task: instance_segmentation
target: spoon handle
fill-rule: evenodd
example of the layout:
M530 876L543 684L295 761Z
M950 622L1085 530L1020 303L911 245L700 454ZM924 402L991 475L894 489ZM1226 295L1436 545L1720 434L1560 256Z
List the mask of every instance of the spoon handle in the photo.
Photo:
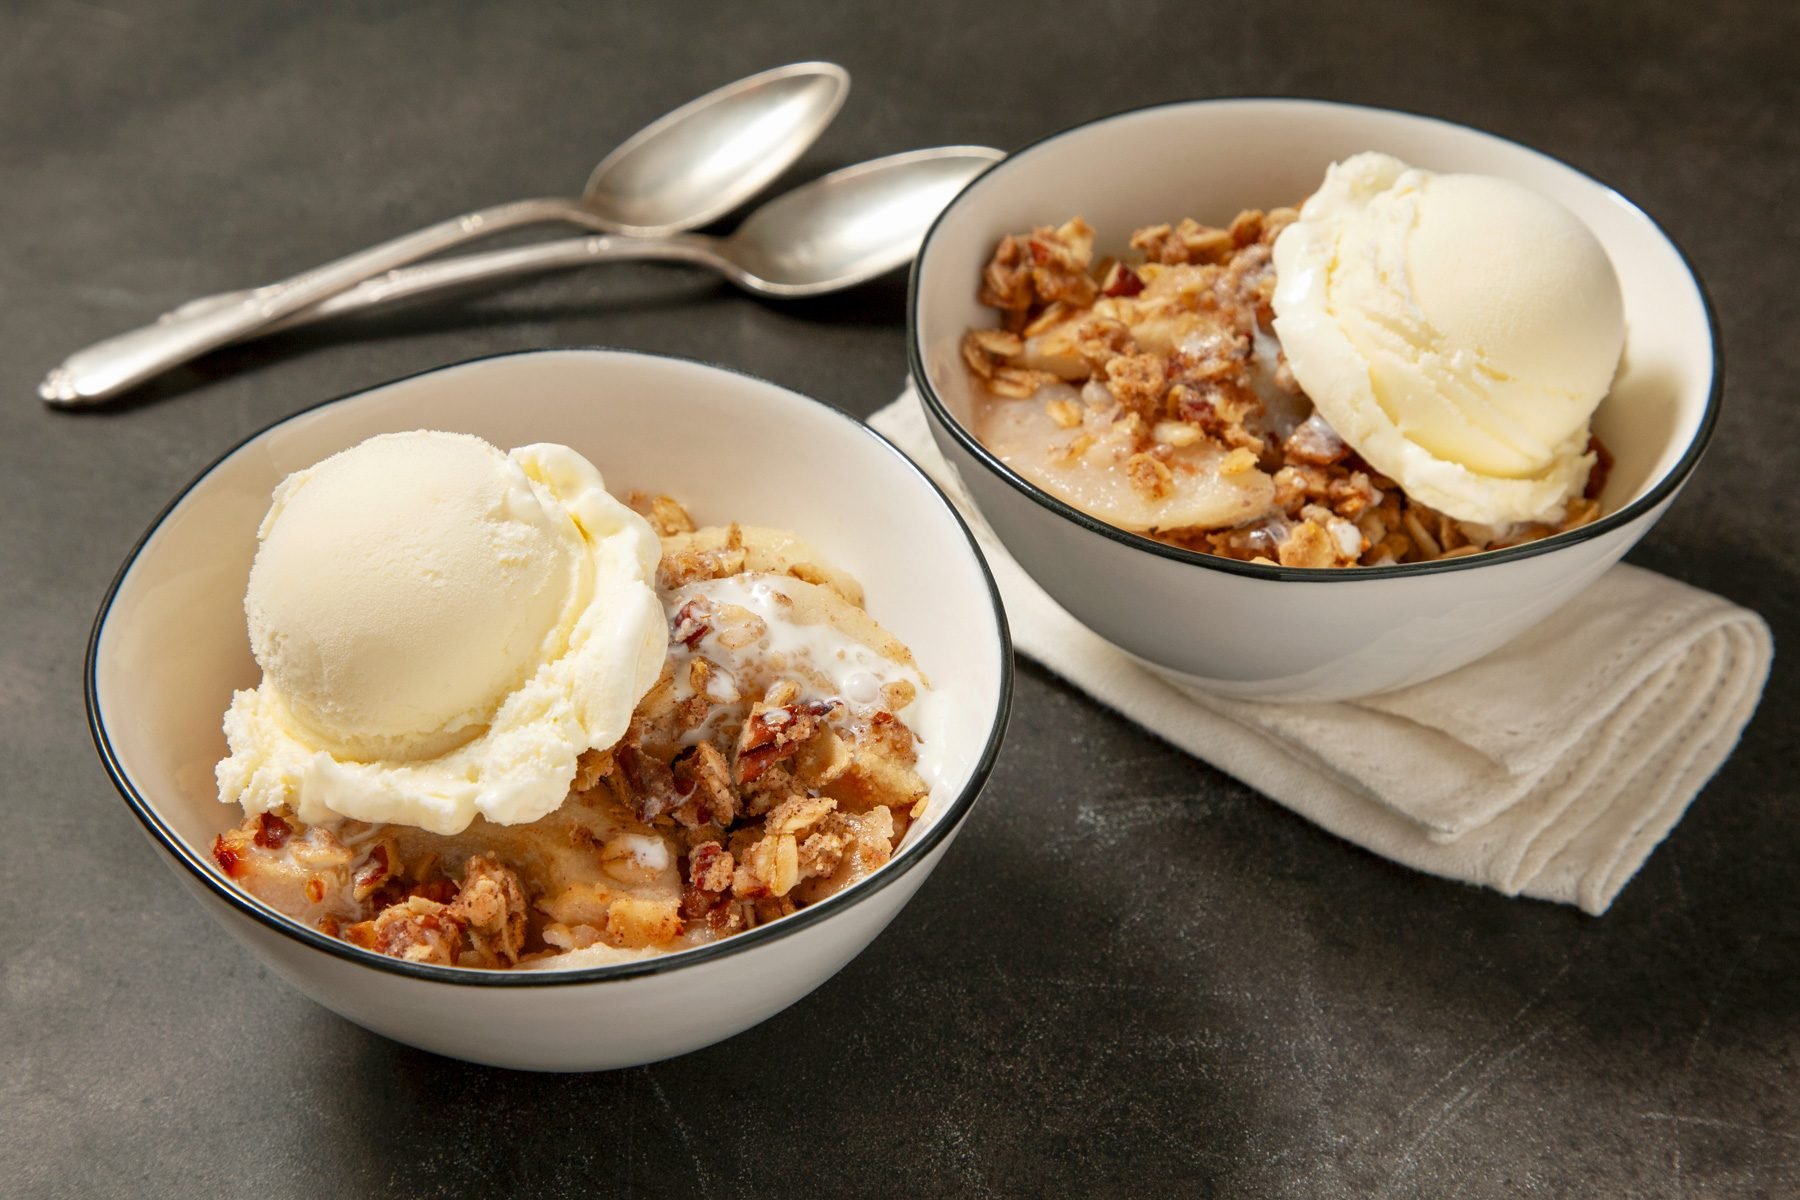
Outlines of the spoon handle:
M180 315L180 310L154 323L95 344L73 354L47 376L39 390L44 400L64 406L78 406L110 397L209 350L246 337L279 320L398 267L495 233L531 224L561 220L593 228L596 220L575 200L543 199L513 202L453 218L334 261L281 282L237 295L229 302Z
M250 336L257 336L298 327L384 305L446 293L481 284L578 267L602 261L665 260L689 262L733 273L714 250L714 240L694 235L650 239L606 234L556 240L494 251L468 253L420 265L395 269L265 325ZM169 315L184 320L241 302L253 294L245 291L204 297L187 303Z
M390 303L436 295L476 285L609 261L667 260L693 263L734 275L734 271L714 250L715 238L688 234L654 238L602 235L564 239L501 250L465 254L422 265L398 269L284 318L275 328L286 329Z

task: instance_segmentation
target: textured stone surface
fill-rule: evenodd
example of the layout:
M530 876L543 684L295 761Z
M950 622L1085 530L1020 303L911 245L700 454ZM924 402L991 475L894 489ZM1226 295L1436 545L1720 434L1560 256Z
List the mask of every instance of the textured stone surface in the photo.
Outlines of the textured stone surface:
M1796 668L1785 659L1739 752L1604 920L1412 875L1340 843L1023 665L1011 738L985 799L935 878L871 950L797 1007L727 1044L649 1069L562 1079L477 1069L390 1044L315 1007L258 967L182 894L100 772L84 726L78 677L91 610L131 541L172 493L240 437L312 401L467 356L524 347L598 343L688 355L740 367L865 414L889 398L903 378L902 280L803 305L762 304L676 267L611 268L218 354L149 391L150 402L86 417L45 412L30 394L44 368L70 350L201 293L263 281L473 204L572 188L617 139L691 95L761 67L811 56L843 61L857 80L849 107L796 176L926 143L1014 145L1077 120L1168 97L1257 93L1316 95L1416 109L1487 127L1564 157L1636 198L1686 246L1714 295L1732 363L1726 414L1708 461L1634 558L1761 609L1783 642L1800 632L1800 456L1791 433L1800 357L1794 264L1800 21L1787 3L1631 1L1575 6L1290 3L1044 4L377 6L357 17L313 5L10 3L0 14L0 287L5 300L0 423L0 1191L10 1195L401 1195L769 1192L971 1194L1151 1188L1220 1196L1791 1195L1800 1189L1800 924L1795 915Z

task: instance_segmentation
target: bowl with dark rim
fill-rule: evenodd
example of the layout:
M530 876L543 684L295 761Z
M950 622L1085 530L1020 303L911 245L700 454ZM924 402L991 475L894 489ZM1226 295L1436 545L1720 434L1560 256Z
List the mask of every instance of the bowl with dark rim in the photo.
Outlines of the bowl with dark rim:
M762 1021L820 985L879 934L937 865L974 805L996 757L1010 706L1012 667L1006 623L990 575L965 525L934 484L883 438L834 408L747 375L677 359L604 349L515 353L446 367L312 407L267 427L225 454L176 497L130 553L101 604L87 653L86 700L93 737L106 770L164 861L222 927L288 983L347 1018L402 1042L474 1062L538 1070L590 1070L640 1064L697 1049ZM931 800L887 864L857 884L789 916L704 946L635 961L574 968L492 971L409 962L368 952L288 918L238 890L210 859L211 840L242 816L218 799L211 770L225 749L220 720L234 690L257 682L241 607L258 528L275 485L288 474L376 434L419 428L472 432L501 447L561 441L592 459L616 495L637 487L676 495L702 522L735 520L791 528L865 585L870 613L910 647L950 713L932 755Z
M1431 117L1342 104L1288 99L1222 99L1173 103L1121 113L1052 134L988 169L947 206L927 235L911 276L909 327L910 372L934 440L978 511L1026 572L1069 612L1113 644L1180 686L1238 698L1324 702L1365 696L1428 680L1485 655L1551 614L1621 557L1661 516L1694 470L1719 416L1723 374L1716 320L1702 286L1680 250L1650 217L1612 189L1561 161L1497 136ZM997 315L977 302L979 274L1000 237L1081 215L1099 232L1094 254L1124 257L1131 230L1186 217L1223 226L1241 209L1295 204L1312 192L1330 164L1365 150L1384 151L1420 168L1508 177L1558 201L1590 225L1614 264L1623 292L1627 332L1621 368L1592 425L1615 458L1597 521L1512 548L1434 561L1324 571L1251 563L1185 550L1108 524L1071 506L1006 466L971 431L976 392L958 348L965 329L997 324Z

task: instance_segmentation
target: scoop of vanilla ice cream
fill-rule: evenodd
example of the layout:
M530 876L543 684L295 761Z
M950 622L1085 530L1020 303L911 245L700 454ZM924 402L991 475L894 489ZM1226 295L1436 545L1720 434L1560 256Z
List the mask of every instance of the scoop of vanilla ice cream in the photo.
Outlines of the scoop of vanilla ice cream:
M284 805L309 824L348 817L457 833L479 814L504 824L532 821L561 805L582 751L613 745L661 669L668 638L652 583L661 548L648 523L607 494L593 464L564 446L533 445L506 453L469 435L420 431L374 437L283 481L262 524L245 603L252 648L264 676L257 689L237 692L224 722L231 753L217 768L221 799L256 813Z
M546 659L557 656L588 597L593 566L580 531L554 497L516 461L475 436L421 432L376 437L289 477L278 489L264 522L245 601L252 648L268 682L316 746L344 758L406 761L437 756L479 734L505 699Z
M1624 345L1623 305L1617 278L1602 245L1581 220L1559 204L1507 179L1416 170L1388 155L1365 152L1336 165L1275 244L1274 328L1296 379L1328 423L1376 469L1393 478L1415 499L1463 520L1495 525L1556 517L1570 496L1580 491L1594 460L1587 450L1590 418L1609 388Z

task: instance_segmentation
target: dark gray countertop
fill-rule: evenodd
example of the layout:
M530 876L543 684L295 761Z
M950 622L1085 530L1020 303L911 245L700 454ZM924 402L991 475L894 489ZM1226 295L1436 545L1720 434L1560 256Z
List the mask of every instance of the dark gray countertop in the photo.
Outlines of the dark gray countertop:
M1800 10L1779 0L1530 5L926 4L375 6L358 18L311 5L10 3L0 15L0 512L0 798L0 1194L106 1195L740 1194L1127 1192L1292 1196L1776 1196L1800 1192L1800 921L1796 917L1796 669L1787 658L1737 753L1605 919L1424 878L1345 845L1022 663L1012 733L986 796L936 876L872 949L798 1006L727 1044L643 1070L558 1078L474 1068L392 1044L319 1009L264 971L183 895L101 773L84 726L79 674L91 613L120 559L168 496L246 433L311 402L453 360L524 347L606 343L738 366L864 415L892 397L903 376L902 279L807 304L762 304L673 266L604 268L446 307L311 331L216 355L147 392L150 402L92 415L51 413L32 398L40 374L63 354L195 295L263 281L472 205L571 188L615 140L692 95L770 64L821 56L849 66L856 90L801 174L919 145L969 141L1011 147L1074 121L1165 98L1260 92L1388 104L1474 123L1561 156L1638 200L1684 244L1715 297L1731 361L1725 416L1707 461L1633 558L1763 611L1782 645L1800 634L1797 225Z

